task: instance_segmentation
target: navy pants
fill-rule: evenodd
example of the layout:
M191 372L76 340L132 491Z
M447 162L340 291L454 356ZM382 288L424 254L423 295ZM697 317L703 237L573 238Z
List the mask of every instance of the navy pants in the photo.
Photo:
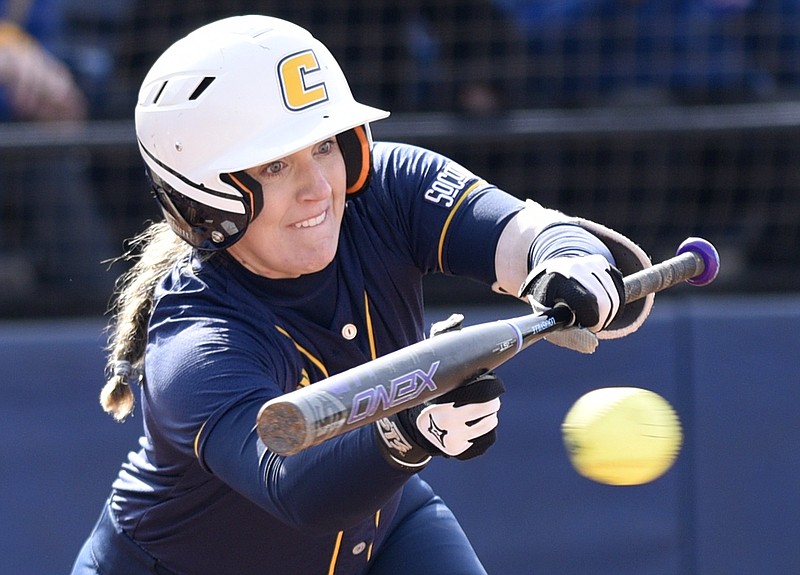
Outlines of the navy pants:
M417 488L405 491L387 537L365 574L337 573L335 575L420 575L432 573L439 575L487 575L457 520L442 500L422 481ZM193 575L174 573L159 563L119 528L106 505L92 533L81 550L72 570L72 575Z

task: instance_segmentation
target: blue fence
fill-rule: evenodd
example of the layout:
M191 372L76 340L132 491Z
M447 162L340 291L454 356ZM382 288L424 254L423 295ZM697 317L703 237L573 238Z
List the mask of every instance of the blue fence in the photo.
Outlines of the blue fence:
M800 437L800 392L796 362L800 309L800 298L697 298L693 295L658 299L652 317L636 335L620 341L604 342L593 356L582 356L541 342L499 369L507 384L498 443L485 457L466 462L437 460L423 473L455 510L491 573L507 575L553 574L566 575L729 575L733 573L800 573L800 459L796 455ZM0 403L0 466L5 487L0 503L0 572L18 575L54 575L68 572L74 557L93 524L124 455L137 447L139 420L117 425L98 408L96 397L102 384L103 326L98 320L0 323L0 364L4 399ZM641 487L613 487L596 484L575 474L564 455L559 428L564 415L576 398L591 389L616 385L641 386L661 393L677 408L685 429L685 445L675 467L661 479ZM470 324L520 314L520 308L484 308L431 311L431 321L461 310Z

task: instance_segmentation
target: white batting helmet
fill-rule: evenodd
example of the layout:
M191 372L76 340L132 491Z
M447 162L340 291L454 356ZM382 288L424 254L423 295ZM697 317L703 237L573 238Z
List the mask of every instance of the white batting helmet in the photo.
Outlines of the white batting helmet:
M142 83L135 112L137 140L155 196L175 233L197 248L212 250L228 247L239 239L262 207L261 187L243 170L284 157L331 136L337 137L345 160L349 195L365 189L371 170L371 136L368 123L389 116L388 112L355 102L342 70L328 49L306 30L287 21L265 16L248 15L223 19L197 29L168 48L154 64Z

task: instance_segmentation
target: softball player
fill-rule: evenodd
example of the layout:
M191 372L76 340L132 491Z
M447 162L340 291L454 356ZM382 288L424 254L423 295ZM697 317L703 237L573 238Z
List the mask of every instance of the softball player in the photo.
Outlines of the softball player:
M623 308L621 276L650 265L643 251L612 229L513 198L442 155L409 145L372 142L369 125L389 113L355 102L343 74L330 52L303 28L266 16L241 16L205 25L167 49L145 77L136 106L136 133L150 182L165 216L140 236L138 260L119 284L110 345L109 380L100 397L104 408L121 421L133 411L133 383L140 383L143 430L139 448L123 464L99 520L75 562L73 573L154 574L481 574L485 571L453 514L417 474L435 456L468 459L482 454L494 443L503 384L490 373L437 399L287 457L269 452L255 433L256 414L263 402L421 340L424 336L422 277L433 272L462 276L547 307L563 299L575 310L582 335L616 338L636 330L648 314L651 299ZM569 330L561 344L570 346Z

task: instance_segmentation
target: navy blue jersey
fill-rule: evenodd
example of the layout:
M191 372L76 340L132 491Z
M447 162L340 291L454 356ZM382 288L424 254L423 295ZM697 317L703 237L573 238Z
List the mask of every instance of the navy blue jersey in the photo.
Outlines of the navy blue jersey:
M374 173L367 191L347 202L337 255L325 270L295 279L273 280L252 274L226 253L196 254L175 267L158 289L149 329L141 403L144 425L140 451L130 454L113 486L111 507L119 523L134 540L172 571L196 575L229 573L354 574L363 572L379 552L404 493L426 489L416 476L388 465L380 453L370 425L286 458L267 451L255 432L256 413L265 401L416 342L424 337L422 276L439 272L471 278L490 286L495 280L495 245L506 222L523 207L523 202L501 191L441 155L407 145L379 143L374 146Z

